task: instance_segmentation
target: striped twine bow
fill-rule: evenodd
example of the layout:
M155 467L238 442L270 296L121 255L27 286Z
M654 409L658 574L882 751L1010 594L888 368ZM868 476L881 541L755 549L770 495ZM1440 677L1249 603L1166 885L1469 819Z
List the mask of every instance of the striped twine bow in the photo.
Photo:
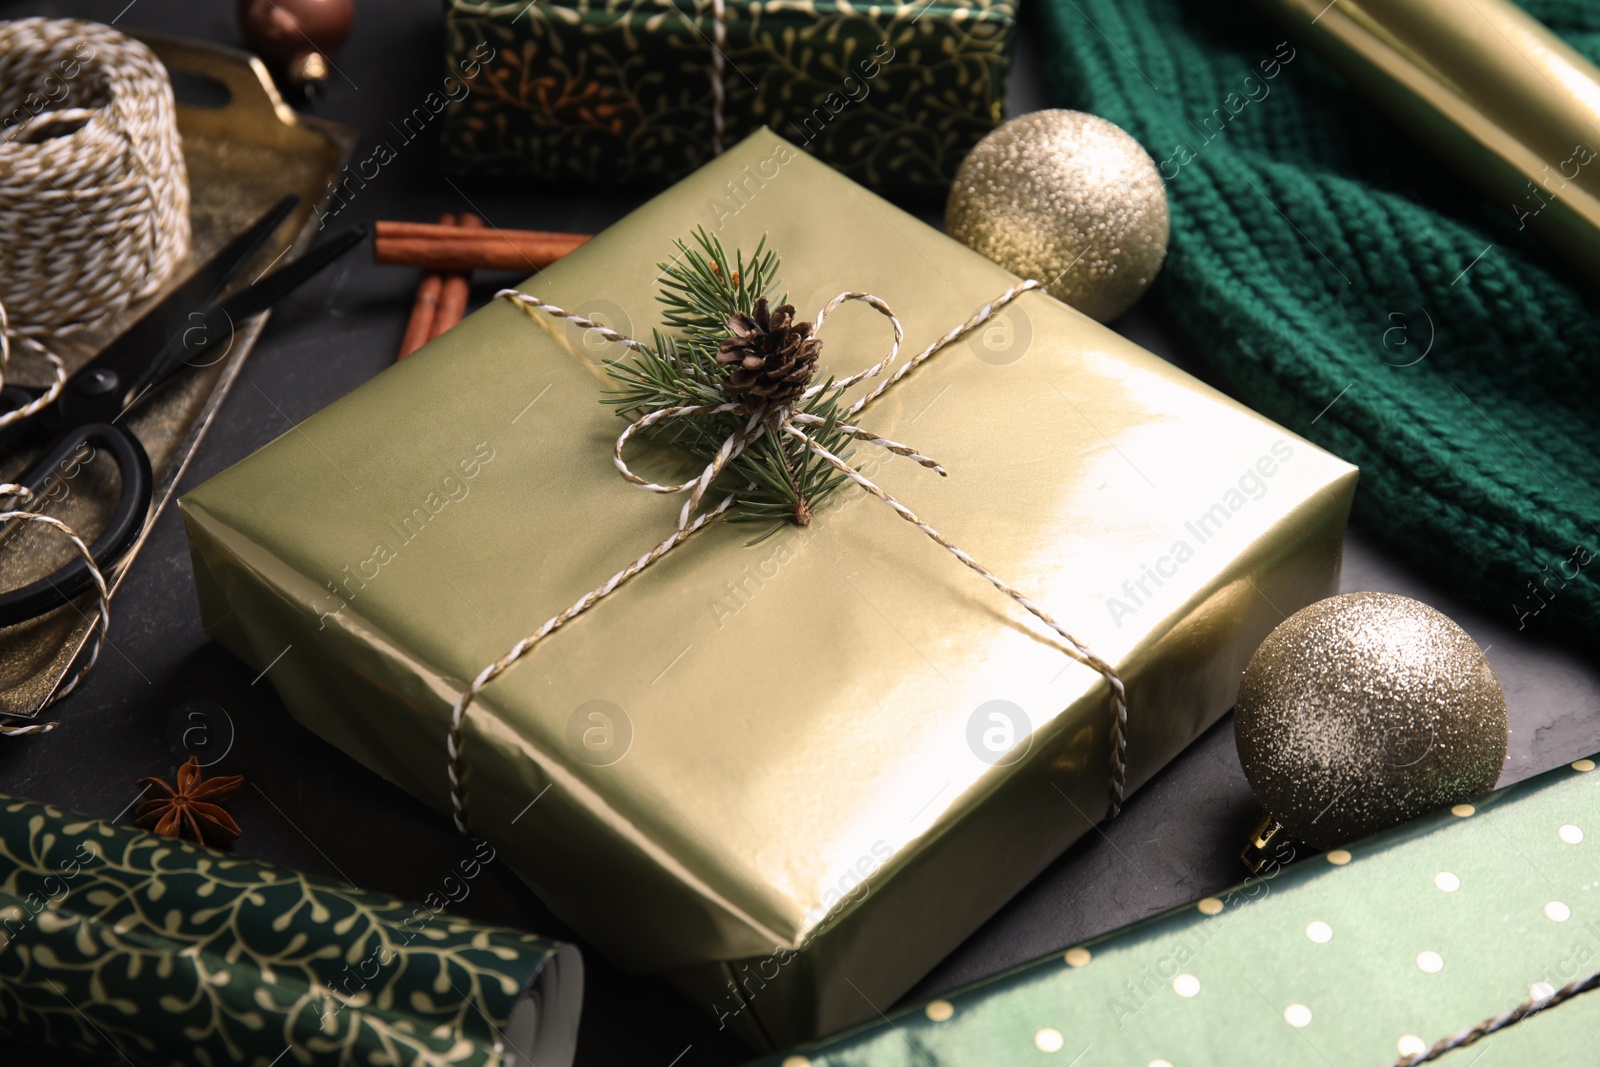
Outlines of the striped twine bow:
M748 410L743 403L731 403L660 408L637 419L620 433L613 450L613 462L624 479L646 491L664 494L689 493L672 534L522 639L477 674L459 696L451 710L447 738L447 769L453 820L460 834L470 836L462 761L463 728L467 712L482 689L531 652L545 638L590 609L730 509L739 499L740 491L731 492L704 512L699 507L715 479L740 453L763 434L785 434L803 443L811 452L888 507L1046 625L1066 643L1065 654L1102 674L1110 688L1112 707L1110 817L1118 815L1125 797L1127 712L1125 685L1116 669L1058 623L1046 611L943 536L906 506L809 436L802 427L821 425L825 420L783 404L753 409L744 425L726 439L698 477L676 485L655 484L633 472L623 457L623 448L633 436L667 420ZM836 428L848 436L905 457L944 476L940 464L902 444L883 438L848 421L926 360L992 316L1023 293L1043 286L1032 279L1019 282L928 346L845 410ZM895 339L887 356L865 370L833 383L812 385L801 398L806 400L826 388L843 389L884 373L897 359L904 330L887 303L868 292L844 292L833 298L814 319L819 333L828 315L847 301L862 301L890 320ZM540 313L567 320L612 342L637 351L641 343L601 324L514 289L502 289L495 298L508 300L533 319Z

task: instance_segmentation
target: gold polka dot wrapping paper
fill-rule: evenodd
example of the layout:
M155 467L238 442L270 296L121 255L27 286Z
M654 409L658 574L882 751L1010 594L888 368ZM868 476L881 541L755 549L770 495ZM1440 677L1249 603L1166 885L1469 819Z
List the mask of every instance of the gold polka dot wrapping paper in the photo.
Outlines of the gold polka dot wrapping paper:
M1514 786L1326 853L1304 854L1226 891L921 1005L907 1007L856 1033L790 1050L751 1067L910 1067L915 1064L1027 1064L1096 1067L1237 1067L1241 1064L1394 1064L1530 1001L1549 997L1600 969L1600 903L1594 890L1600 843L1600 775L1586 758ZM1572 996L1438 1059L1443 1065L1589 1063L1600 1026L1600 992Z

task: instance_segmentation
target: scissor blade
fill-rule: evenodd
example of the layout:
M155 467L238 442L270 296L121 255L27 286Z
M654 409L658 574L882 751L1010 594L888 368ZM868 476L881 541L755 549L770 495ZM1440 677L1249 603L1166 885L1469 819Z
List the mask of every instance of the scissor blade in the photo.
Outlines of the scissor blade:
M190 320L208 311L242 266L259 250L299 203L299 197L292 195L283 198L108 344L69 379L57 403L0 429L0 452L61 427L113 421L123 412L127 384L138 380L163 353L169 338L187 328ZM34 398L23 398L8 386L0 411L14 410Z
M138 378L172 335L185 329L192 313L203 313L216 299L247 261L257 252L300 202L297 195L285 196L245 230L238 234L182 283L109 344L97 356L77 372L68 386L66 402L76 410L75 398L84 391L74 389L72 384L93 374L103 381L107 371L125 386ZM96 413L94 417L108 419L120 411L121 390L115 388L92 395L108 395L118 402L108 413Z
M368 233L366 226L356 226L337 234L322 244L310 249L297 260L277 270L228 298L220 306L234 322L242 320L267 309L362 241Z
M233 294L219 304L210 307L189 327L169 338L163 351L134 385L127 402L129 407L186 364L205 365L223 356L233 331L244 321L268 309L363 240L369 231L363 225L343 231L305 253L298 259Z

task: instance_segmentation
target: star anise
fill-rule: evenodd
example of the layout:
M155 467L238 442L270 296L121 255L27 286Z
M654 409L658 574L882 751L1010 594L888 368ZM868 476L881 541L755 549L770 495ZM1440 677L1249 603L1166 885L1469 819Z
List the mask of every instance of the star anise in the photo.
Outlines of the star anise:
M763 297L756 300L752 313L737 313L726 322L731 336L722 342L715 355L720 365L737 364L737 368L723 383L724 392L735 398L751 393L756 400L776 404L791 404L799 399L815 374L822 343L812 335L812 323L794 321L795 307L787 303L769 311L767 298Z
M135 816L136 825L162 835L204 844L224 844L242 835L242 830L224 807L232 800L244 781L243 776L222 776L203 780L198 757L193 756L176 771L176 787L157 777L140 778L136 784L151 791L152 797L140 805Z

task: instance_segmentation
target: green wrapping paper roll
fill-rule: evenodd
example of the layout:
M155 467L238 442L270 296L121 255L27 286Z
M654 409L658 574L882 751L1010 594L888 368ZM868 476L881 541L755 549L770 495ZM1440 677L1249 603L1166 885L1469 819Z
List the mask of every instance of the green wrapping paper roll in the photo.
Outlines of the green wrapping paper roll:
M572 1062L583 983L582 959L574 947L182 842L67 813L43 804L0 795L0 1035L144 1064L447 1065L454 1067L566 1067ZM476 867L493 859L491 851L464 863Z
M548 180L612 186L664 187L714 158L713 40L722 56L723 146L731 147L764 125L866 186L942 196L964 156L1002 119L1014 18L1012 0L903 0L865 5L836 0L569 0L542 3L447 0L444 32L447 72L440 89L400 123L399 138L414 139L441 108L443 166L458 176Z
M1239 1064L1399 1064L1533 999L1546 998L1600 970L1600 902L1595 891L1600 828L1600 775L1593 760L1581 760L1548 774L1330 852L1278 866L1234 888L844 1034L760 1061L761 1067L957 1067L1037 1063L1038 1067L1232 1067ZM1600 992L1555 1000L1527 1018L1430 1060L1443 1065L1590 1063L1600 1026Z

